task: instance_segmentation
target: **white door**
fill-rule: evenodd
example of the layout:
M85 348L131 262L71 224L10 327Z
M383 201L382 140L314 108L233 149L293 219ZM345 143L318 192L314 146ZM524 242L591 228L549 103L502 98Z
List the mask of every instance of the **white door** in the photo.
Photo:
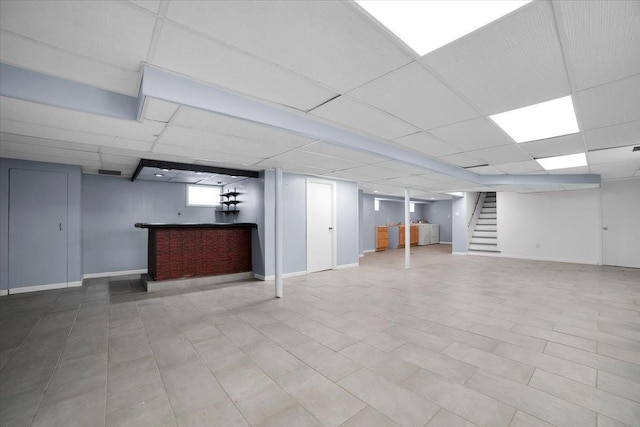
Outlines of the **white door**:
M631 267L640 268L640 178L630 180L612 181L603 183L601 188L602 200L602 240L603 248L602 253L604 265Z
M313 272L331 269L333 268L334 226L333 216L334 184L326 182L310 180L307 181L307 272Z

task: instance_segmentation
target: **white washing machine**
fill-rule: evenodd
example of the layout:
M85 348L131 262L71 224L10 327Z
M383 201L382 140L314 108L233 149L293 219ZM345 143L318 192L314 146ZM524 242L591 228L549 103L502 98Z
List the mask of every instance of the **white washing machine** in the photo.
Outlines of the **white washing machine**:
M439 225L437 224L427 224L431 226L430 233L430 243L433 244L439 244L440 241L439 236Z
M432 230L431 224L418 224L419 232L418 241L418 245L426 245L431 244L431 228Z

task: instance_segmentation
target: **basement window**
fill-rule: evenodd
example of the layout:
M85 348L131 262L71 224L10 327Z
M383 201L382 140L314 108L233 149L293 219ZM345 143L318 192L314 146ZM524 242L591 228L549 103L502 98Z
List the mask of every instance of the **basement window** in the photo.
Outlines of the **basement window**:
M379 211L380 205L379 207L380 202L379 199L374 199L374 211Z
M415 212L415 203L411 202L410 203L410 212L413 213Z
M187 185L187 206L202 207L215 207L220 205L220 201L221 187L217 186L193 185Z

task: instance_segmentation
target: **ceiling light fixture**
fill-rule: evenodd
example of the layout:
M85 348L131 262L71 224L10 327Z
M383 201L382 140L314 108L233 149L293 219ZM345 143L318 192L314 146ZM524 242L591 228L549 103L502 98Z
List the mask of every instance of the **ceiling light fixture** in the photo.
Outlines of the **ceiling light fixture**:
M481 0L462 0L458 1L442 0L419 1L415 0L355 0L359 5L408 45L419 55L422 56L466 35L527 4L531 0L495 0L491 1Z
M155 173L154 176L159 177L163 177L164 175L165 174Z
M583 166L587 166L587 161L585 153L579 153L577 154L566 155L560 156L551 157L536 159L536 161L546 170L550 170L563 169Z
M165 168L161 169L163 172L167 172L170 170L168 169Z
M571 95L490 116L493 121L518 143L545 139L579 132Z

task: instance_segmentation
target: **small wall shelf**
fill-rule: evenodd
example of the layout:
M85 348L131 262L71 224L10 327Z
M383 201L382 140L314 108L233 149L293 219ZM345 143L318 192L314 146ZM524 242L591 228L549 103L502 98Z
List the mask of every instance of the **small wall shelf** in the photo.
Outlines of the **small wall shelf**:
M237 196L241 194L234 189L234 191L231 191L221 194L221 198L225 198L221 202L223 206L226 206L226 210L224 207L219 211L225 214L238 214L239 212L237 205L242 201L237 200Z

